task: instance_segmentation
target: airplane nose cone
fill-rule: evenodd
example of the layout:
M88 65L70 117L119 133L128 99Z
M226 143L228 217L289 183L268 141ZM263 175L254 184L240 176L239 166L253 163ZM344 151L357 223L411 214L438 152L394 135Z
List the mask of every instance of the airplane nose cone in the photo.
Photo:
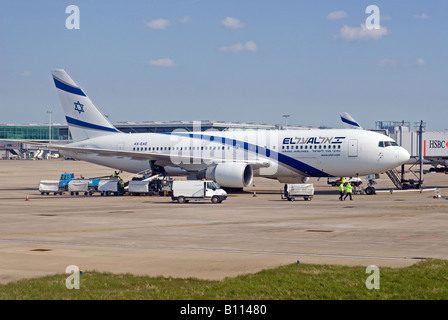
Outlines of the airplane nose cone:
M400 148L398 152L398 157L399 161L403 163L407 162L410 158L410 156L409 152L405 149L401 147Z

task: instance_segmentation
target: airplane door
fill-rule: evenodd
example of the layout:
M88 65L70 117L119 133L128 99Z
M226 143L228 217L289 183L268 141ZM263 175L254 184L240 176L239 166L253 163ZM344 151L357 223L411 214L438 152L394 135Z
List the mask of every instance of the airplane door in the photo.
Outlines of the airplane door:
M119 142L117 145L117 150L120 150L118 151L123 150L124 150L124 144L126 143L122 142Z
M348 156L351 157L357 157L358 155L358 140L354 139L350 140L349 141L348 152Z

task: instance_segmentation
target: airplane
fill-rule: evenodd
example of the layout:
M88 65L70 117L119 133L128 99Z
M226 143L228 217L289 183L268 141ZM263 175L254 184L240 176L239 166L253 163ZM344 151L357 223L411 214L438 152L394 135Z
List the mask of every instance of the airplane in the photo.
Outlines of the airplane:
M151 170L152 174L187 175L189 179L208 179L213 180L223 187L240 188L251 186L254 176L276 179L281 183L306 183L310 177L353 176L384 172L401 165L409 160L410 154L392 139L384 135L359 128L353 129L265 130L205 131L200 130L200 123L196 123L197 130L190 132L183 130L159 133L123 133L116 128L93 103L82 88L78 86L64 69L52 70L53 78L66 118L69 129L74 142L66 145L48 144L47 147L61 151L67 156L119 170L134 173Z

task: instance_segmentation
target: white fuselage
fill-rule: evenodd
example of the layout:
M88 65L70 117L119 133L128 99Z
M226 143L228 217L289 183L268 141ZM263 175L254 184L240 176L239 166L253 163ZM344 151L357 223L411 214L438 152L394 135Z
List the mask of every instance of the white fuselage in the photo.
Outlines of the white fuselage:
M409 153L404 149L396 145L391 138L375 132L351 129L313 129L309 130L284 130L222 131L188 132L184 131L168 133L137 133L133 134L119 133L89 139L73 143L72 147L117 151L117 156L105 156L100 154L66 151L64 153L79 159L134 173L149 169L151 164L147 156L154 155L156 165L171 168L180 168L189 172L197 172L205 169L214 163L229 162L268 163L268 166L255 167L254 175L277 179L281 182L294 182L303 177L353 176L384 172L400 165L409 159ZM127 157L125 152L142 154L141 160L136 157ZM157 155L165 156L157 158Z

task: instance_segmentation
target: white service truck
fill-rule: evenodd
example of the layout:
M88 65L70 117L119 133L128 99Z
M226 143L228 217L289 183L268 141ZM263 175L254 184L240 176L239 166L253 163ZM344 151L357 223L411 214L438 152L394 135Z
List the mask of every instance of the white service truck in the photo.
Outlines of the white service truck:
M327 184L331 184L333 186L338 186L340 185L342 181L342 177L329 177L327 180ZM358 186L362 184L362 179L358 177L346 177L345 180L346 183L349 182L353 185L351 186L357 185L359 185Z
M217 183L211 180L180 180L178 181L174 180L172 184L171 193L171 197L173 201L177 201L179 203L186 203L192 200L199 200L210 199L212 203L221 203L222 201L227 199L227 195L226 191L219 187Z

